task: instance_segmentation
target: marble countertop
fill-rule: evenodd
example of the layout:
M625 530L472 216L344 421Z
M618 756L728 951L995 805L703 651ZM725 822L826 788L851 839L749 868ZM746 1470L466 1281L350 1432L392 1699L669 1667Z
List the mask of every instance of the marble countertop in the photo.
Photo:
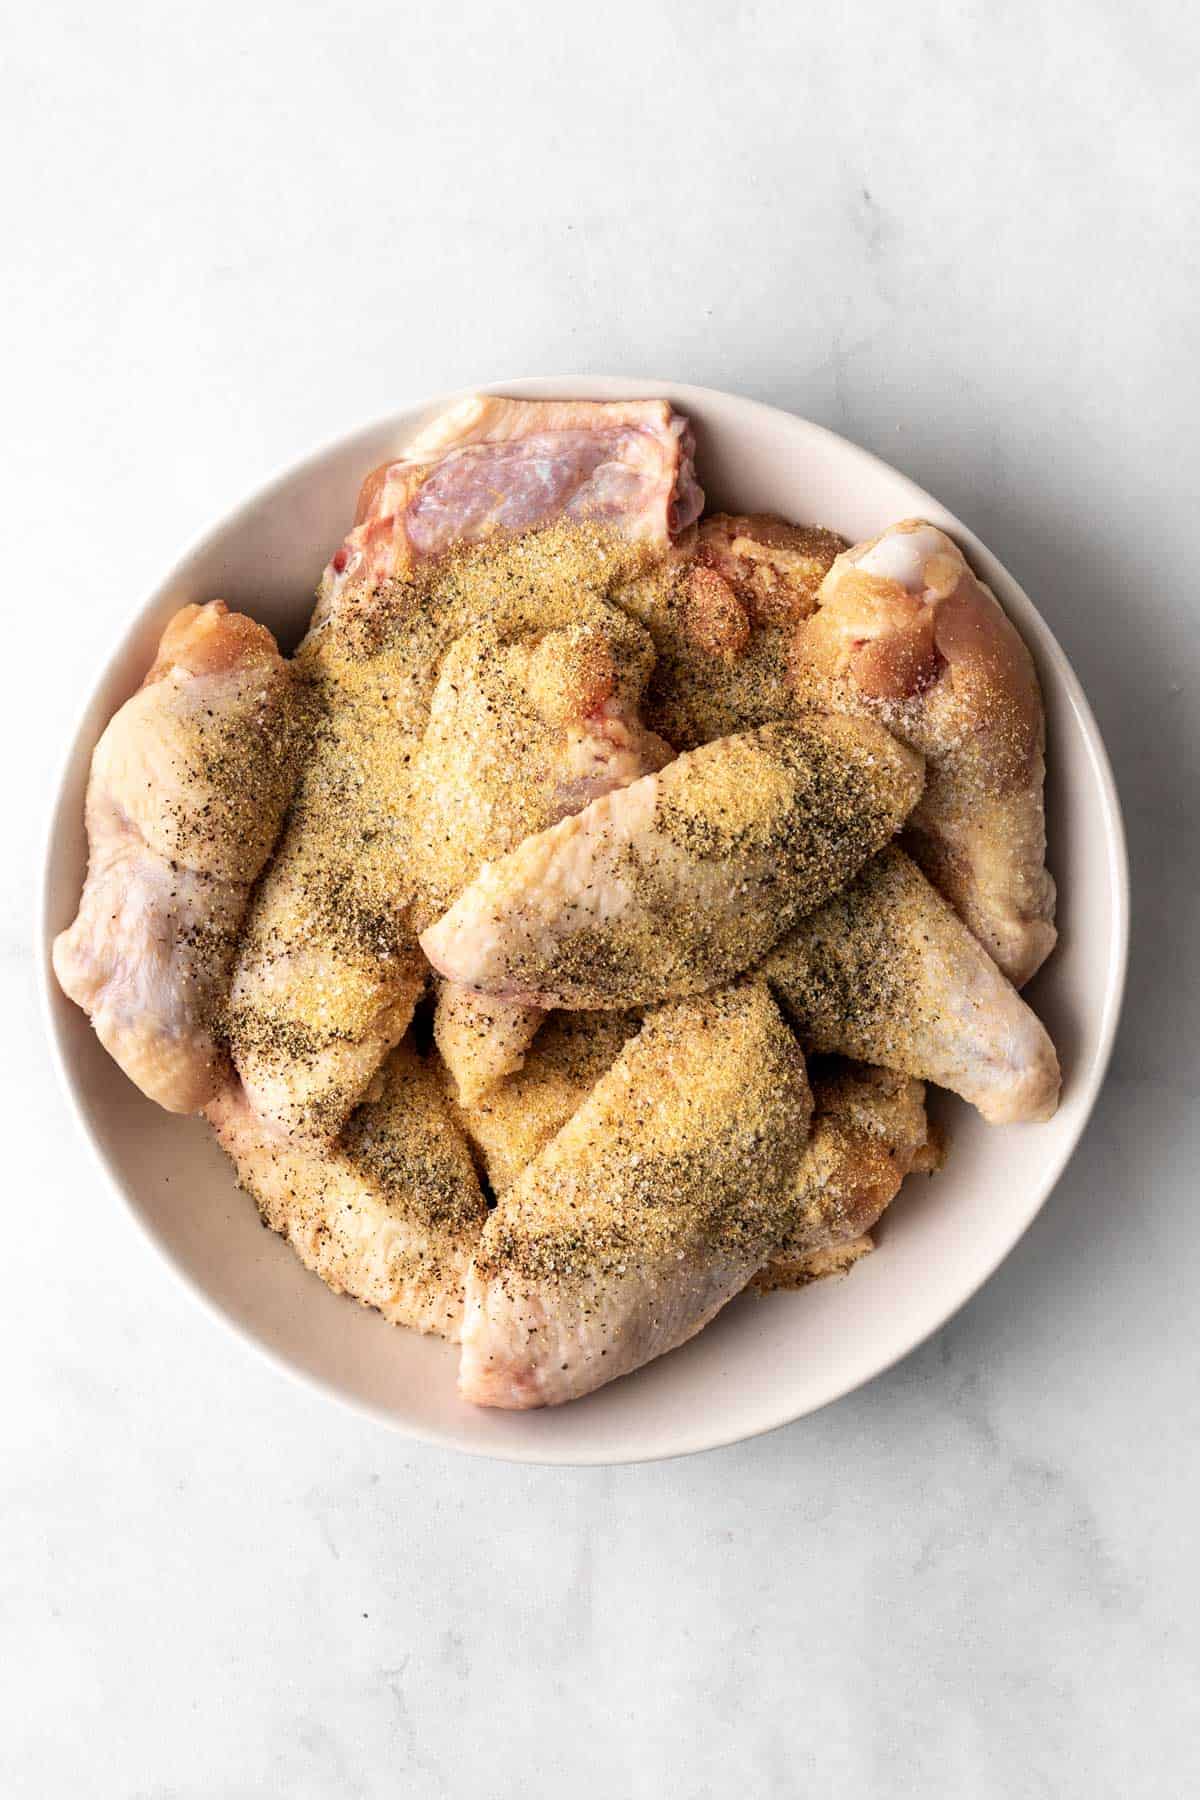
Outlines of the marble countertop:
M1195 568L1198 156L1195 11L1176 4L840 7L615 0L607 9L281 5L99 8L51 0L14 22L3 112L5 491L9 543L0 1054L9 1119L0 1420L0 1791L7 1799L450 1796L726 1794L1168 1800L1200 1789L1197 1330L1199 676ZM1032 1232L971 1306L902 1366L831 1409L761 1441L679 1463L600 1471L517 1469L421 1450L289 1383L189 1305L100 1184L53 1081L29 959L31 895L50 781L80 697L118 624L186 542L276 468L315 443L430 392L521 372L656 374L741 390L823 421L901 466L971 524L1029 589L1074 661L1106 732L1127 812L1136 884L1131 993L1109 1081L1083 1145Z

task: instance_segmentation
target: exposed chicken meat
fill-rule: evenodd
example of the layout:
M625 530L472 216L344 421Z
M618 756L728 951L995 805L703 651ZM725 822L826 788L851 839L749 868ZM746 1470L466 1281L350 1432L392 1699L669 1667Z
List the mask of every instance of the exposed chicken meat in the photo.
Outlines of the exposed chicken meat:
M798 697L809 704L875 716L927 758L927 786L908 828L911 852L1001 968L1019 987L1054 947L1054 883L1045 868L1044 785L1044 717L1039 686L1029 651L989 590L975 578L955 544L943 532L921 521L907 521L839 556L821 586L819 610L797 630L792 671Z
M266 1223L290 1241L302 1261L332 1288L379 1309L387 1320L457 1340L461 1327L465 1274L488 1212L469 1151L436 1075L405 1043L393 1051L379 1078L379 1096L357 1108L337 1146L310 1145L282 1135L260 1117L236 1085L214 1099L205 1110L219 1141L234 1163L240 1182L256 1201Z
M474 395L438 418L393 461L375 470L362 485L354 529L333 558L323 580L320 611L332 606L343 588L388 581L420 561L439 558L456 545L478 542L499 533L524 533L561 520L590 523L662 549L699 516L704 500L693 473L691 430L665 401L608 403L525 401Z
M221 1023L236 938L254 880L272 848L294 780L299 724L294 681L268 630L218 602L184 607L169 623L143 685L110 722L94 751L86 805L90 865L77 919L54 943L54 966L62 989L88 1013L105 1047L141 1090L171 1112L199 1110L226 1077Z
M560 1403L588 1392L676 1346L702 1328L783 1240L789 1221L789 1200L807 1133L810 1103L801 1054L763 986L749 984L661 1009L649 1019L560 1132L501 1198L486 1227L468 1279L459 1387L464 1397L482 1405L521 1408Z
M992 1124L1049 1118L1057 1107L1060 1079L1057 1057L1045 1029L948 905L901 850L893 846L878 855L846 889L802 920L772 951L760 968L790 1016L806 1049L849 1056L927 1079L962 1095Z
M868 721L811 716L790 724L770 725L702 747L527 840L484 870L421 941L430 962L447 978L504 998L542 1005L629 1007L710 988L748 967L802 915L838 889L897 830L921 791L922 761Z

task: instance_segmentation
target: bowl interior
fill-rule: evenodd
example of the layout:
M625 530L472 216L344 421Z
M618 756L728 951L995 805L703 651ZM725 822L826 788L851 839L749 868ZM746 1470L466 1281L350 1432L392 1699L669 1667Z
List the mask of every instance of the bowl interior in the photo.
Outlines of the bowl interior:
M1048 1125L989 1129L967 1108L947 1098L941 1110L953 1147L947 1170L934 1180L909 1182L879 1229L879 1249L849 1276L796 1293L736 1300L706 1332L672 1355L568 1408L516 1416L476 1410L455 1397L456 1350L384 1324L378 1316L328 1292L277 1237L264 1231L201 1122L170 1117L141 1097L104 1053L83 1015L60 994L48 969L49 941L74 916L87 858L81 811L91 750L106 721L142 678L166 619L182 603L220 596L266 622L289 648L303 631L319 571L351 518L359 480L454 395L366 428L299 466L243 506L181 562L128 628L97 685L68 756L47 842L43 950L50 1025L67 1085L102 1164L136 1216L184 1279L230 1323L279 1362L414 1436L482 1454L539 1461L608 1462L671 1455L729 1442L804 1415L882 1371L940 1325L996 1267L1035 1216L1079 1137L1100 1085L1116 1025L1125 968L1128 880L1118 803L1094 719L1062 651L1024 593L972 534L920 488L857 447L793 415L712 390L608 377L499 383L498 391L524 396L616 398L668 394L696 427L700 475L711 507L776 512L862 538L905 516L921 515L951 530L1023 632L1039 666L1048 713L1050 865L1059 883L1060 946L1028 992L1057 1043L1065 1072L1062 1108Z

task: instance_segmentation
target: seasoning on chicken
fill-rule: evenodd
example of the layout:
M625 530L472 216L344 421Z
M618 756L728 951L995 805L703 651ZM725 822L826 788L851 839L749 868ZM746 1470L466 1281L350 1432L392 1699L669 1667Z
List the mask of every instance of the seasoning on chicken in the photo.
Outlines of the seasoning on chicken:
M892 836L920 796L922 760L867 720L811 716L790 723L770 725L704 746L531 838L486 868L420 941L431 963L447 978L497 996L545 1006L627 1007L706 990L751 966L804 912L818 906Z
M637 703L654 659L653 644L640 626L603 602L580 599L569 622L544 630L492 620L454 642L443 663L415 770L412 855L418 890L417 918L429 922L443 910L488 860L516 847L523 839L670 760L671 748L640 725ZM451 982L438 993L435 1037L464 1104L474 1103L519 1065L545 1015L541 1010L473 994Z
M646 720L680 751L793 714L800 708L790 683L789 658L797 627L816 610L819 587L846 541L821 527L793 525L770 515L716 515L706 518L654 567L626 582L614 598L649 629L659 656L646 698Z
M845 1271L847 1250L853 1262L874 1247L870 1232L911 1171L931 1172L941 1165L942 1148L927 1124L923 1083L887 1069L841 1062L810 1064L809 1073L814 1102L812 1126L796 1183L794 1219L784 1244L754 1278L753 1286L764 1292L802 1286L829 1273Z
M266 628L216 602L186 606L169 622L144 683L111 720L94 751L86 805L90 864L77 918L53 945L54 968L63 990L89 1014L102 1043L141 1091L173 1113L196 1112L218 1089L229 1067L222 1042L222 1019L236 939L253 884L277 834L294 781L302 711L292 673Z
M228 1030L234 1062L250 1102L267 1122L298 1137L334 1138L359 1100L385 1057L407 1030L429 974L407 916L413 892L408 843L408 803L416 741L356 700L332 706L325 694L314 740L277 854L254 896L238 952L229 1005Z
M1047 1119L1056 1111L1060 1084L1059 1062L1044 1027L949 906L905 853L893 845L877 856L847 888L802 920L775 947L760 968L790 1017L806 1050L840 1054L929 1080L962 1095L991 1123Z
M911 853L1010 980L1019 987L1035 972L1054 945L1055 884L1045 868L1044 781L1044 712L1030 652L988 588L976 579L953 540L931 525L911 519L840 555L821 585L819 610L796 631L792 670L797 696L806 704L875 717L926 758L928 781L906 835Z
M625 402L527 401L475 394L435 419L396 459L374 470L362 484L354 527L329 564L322 583L318 617L335 604L345 588L380 585L461 545L534 531L559 521L603 526L626 540L662 549L699 516L704 502L692 466L693 443L689 425L662 400Z
M436 1074L404 1043L393 1051L380 1076L379 1096L357 1108L336 1146L306 1144L284 1136L262 1120L236 1085L220 1095L207 1107L207 1117L236 1169L240 1183L255 1200L266 1224L289 1240L302 1261L333 1289L379 1309L387 1320L457 1341L461 1329L465 1275L488 1212L469 1149Z
M702 1328L783 1241L811 1106L802 1056L763 985L746 984L663 1008L650 1017L564 1127L502 1197L486 1226L468 1278L459 1383L464 1398L483 1405L523 1409L574 1399L670 1350Z
M613 405L525 402L476 397L451 410L362 485L356 526L325 572L316 613L297 660L321 703L322 726L273 868L261 887L238 960L230 1026L237 1068L255 1105L282 1128L301 1136L334 1137L388 1050L406 1030L424 978L412 911L416 897L411 837L412 763L426 727L442 660L457 637L489 622L511 631L568 628L618 584L651 565L703 505L692 473L690 432L664 401ZM476 1051L474 1078L487 1083L494 1065L511 1064L537 1023L533 1015L487 1037L465 1007L456 1006L442 1018L442 1042ZM614 776L620 763L619 720L603 728ZM579 795L596 772L583 764Z
M475 1102L461 1106L458 1117L482 1160L490 1188L501 1196L565 1124L640 1027L641 1015L623 1012L577 1011L551 1013L520 1068Z
M822 1057L808 1070L813 1099L812 1129L801 1158L794 1191L792 1222L785 1242L753 1280L762 1291L802 1285L842 1265L828 1253L861 1243L860 1255L873 1246L867 1235L911 1171L929 1172L940 1166L941 1149L926 1120L924 1084L894 1071ZM524 1067L477 1105L460 1109L459 1118L482 1158L491 1189L501 1197L578 1109L639 1026L637 1014L563 1011L552 1016L527 1057Z

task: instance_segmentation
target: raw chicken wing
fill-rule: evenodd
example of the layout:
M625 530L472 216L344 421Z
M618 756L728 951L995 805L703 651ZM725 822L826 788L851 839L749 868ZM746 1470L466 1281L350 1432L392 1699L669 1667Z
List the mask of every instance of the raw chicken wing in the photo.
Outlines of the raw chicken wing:
M413 852L419 888L418 918L435 919L488 860L513 848L527 837L670 760L670 748L638 723L637 702L654 659L653 645L642 628L603 602L581 603L572 623L545 631L508 628L493 621L466 634L452 646L443 663L416 769ZM439 993L434 1034L464 1104L474 1103L521 1063L545 1013L477 994L448 982Z
M716 741L688 754L526 841L485 869L420 941L432 964L446 977L497 996L547 1006L624 1008L711 988L748 967L806 911L818 906L891 837L916 802L922 783L922 760L867 720L812 716Z
M233 1059L251 1105L278 1130L313 1139L335 1138L390 1049L404 1036L428 975L408 916L413 893L408 829L411 771L418 743L382 713L353 698L332 705L327 696L279 849L254 898L239 948L230 998L228 1026Z
M888 1070L823 1057L808 1071L813 1095L812 1129L795 1180L793 1219L784 1245L754 1279L759 1288L796 1287L841 1264L828 1253L861 1243L860 1255L873 1246L868 1233L909 1172L937 1168L941 1154L929 1131L923 1083ZM491 1188L501 1197L578 1109L639 1027L637 1014L561 1011L546 1024L522 1069L477 1105L461 1109L459 1117L481 1156Z
M143 685L112 719L93 753L86 808L90 863L78 917L54 944L54 968L64 991L88 1013L104 1046L141 1091L171 1112L189 1113L203 1106L227 1076L222 1017L237 934L254 881L269 853L292 789L299 732L294 678L266 628L216 602L184 607L169 623Z
M927 758L927 786L907 830L910 851L1011 981L1020 986L1035 972L1054 945L1054 883L1045 868L1044 783L1044 716L1038 680L1027 648L988 588L976 579L954 542L930 524L910 520L840 555L821 586L819 610L796 633L792 673L799 698L812 705L874 716Z
M1060 1079L1057 1057L1045 1029L954 912L902 850L893 845L876 857L852 884L803 920L772 951L760 969L790 1016L806 1049L869 1061L950 1088L975 1106L993 1124L1050 1118L1057 1107Z
M790 1197L807 1133L811 1101L800 1053L764 987L748 984L661 1009L652 1015L560 1132L503 1196L488 1221L468 1279L459 1387L464 1398L486 1406L525 1408L569 1401L644 1364L694 1335L741 1288L787 1235Z

